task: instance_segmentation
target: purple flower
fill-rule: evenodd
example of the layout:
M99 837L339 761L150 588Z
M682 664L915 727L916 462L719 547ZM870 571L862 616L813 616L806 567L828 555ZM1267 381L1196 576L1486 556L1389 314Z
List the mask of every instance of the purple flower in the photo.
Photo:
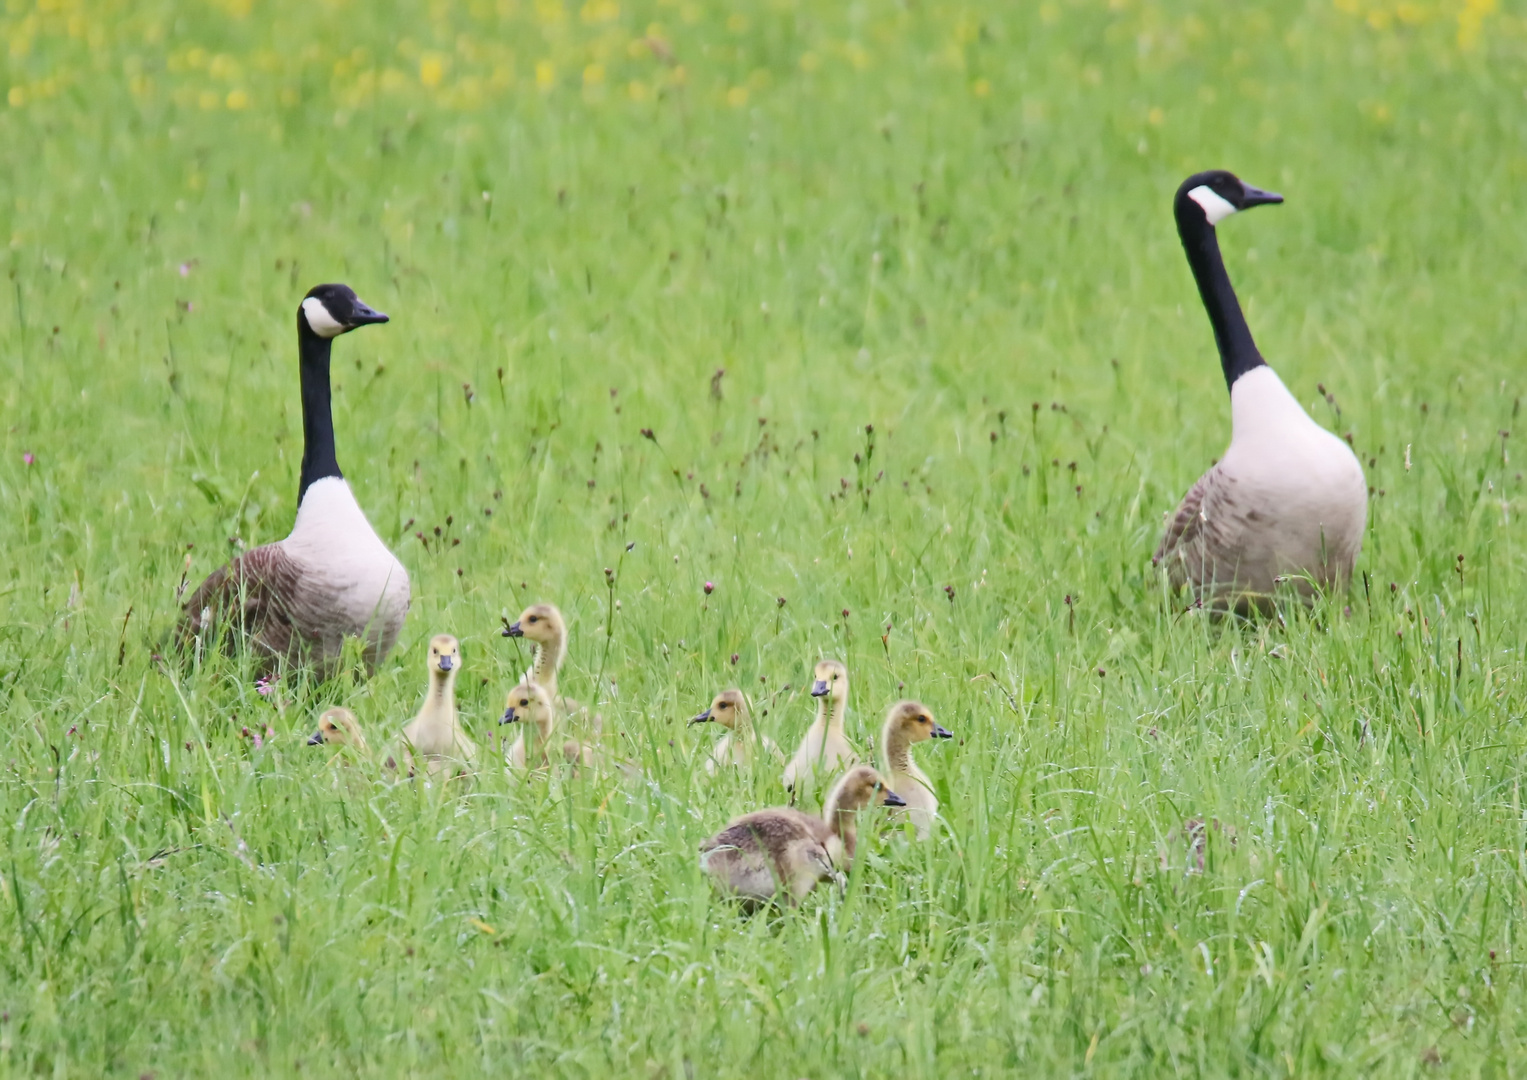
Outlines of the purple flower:
M703 590L706 596L711 595L715 588L714 584L710 581L706 581L703 586Z
M256 691L263 697L268 697L275 692L277 688L275 684L279 676L273 677L262 677L256 680L255 685Z
M35 463L35 456L32 452L28 451L22 455L24 465L31 466Z

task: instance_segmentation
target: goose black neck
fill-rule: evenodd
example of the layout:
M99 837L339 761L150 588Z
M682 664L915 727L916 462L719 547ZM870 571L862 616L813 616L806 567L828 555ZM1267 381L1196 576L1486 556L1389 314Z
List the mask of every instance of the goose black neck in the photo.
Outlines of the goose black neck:
M1223 262L1214 227L1203 220L1194 205L1177 213L1179 234L1214 333L1227 386L1232 387L1241 376L1266 363L1256 346Z
M308 328L299 315L299 344L304 443L299 492L299 506L310 485L318 480L331 477L343 478L336 459L332 413L330 376L331 340L321 337Z

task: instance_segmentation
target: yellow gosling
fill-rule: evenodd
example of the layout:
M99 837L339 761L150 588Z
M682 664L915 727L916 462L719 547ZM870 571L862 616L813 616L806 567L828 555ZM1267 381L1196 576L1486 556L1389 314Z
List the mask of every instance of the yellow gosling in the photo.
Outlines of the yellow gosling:
M333 707L320 714L317 729L308 739L308 745L327 745L335 747L349 747L362 755L369 754L369 749L353 711L343 707Z
M522 725L519 736L506 753L506 761L513 768L523 772L546 768L555 762L595 767L602 763L602 756L592 747L574 738L559 738L560 717L546 688L535 683L521 683L509 692L504 713L500 719L501 724L513 723Z
M844 724L848 695L848 680L846 668L837 660L823 660L816 665L811 695L818 700L817 715L784 772L783 781L794 802L813 787L817 776L831 775L857 762L860 756L844 735Z
M559 609L552 604L535 604L525 609L514 623L503 630L504 636L524 639L532 643L534 650L531 669L525 673L522 681L527 684L536 684L546 689L553 705L566 716L585 722L596 736L602 732L602 715L589 716L578 701L560 695L558 687L559 672L567 654L568 634L565 621Z
M930 780L912 759L911 744L927 740L952 738L952 733L937 723L925 705L918 701L906 700L892 705L888 711L882 733L883 770L891 787L906 803L907 809L897 813L898 818L907 817L913 822L919 839L925 839L930 833L939 805Z
M777 758L780 751L772 741L755 733L747 700L740 689L732 688L723 691L715 696L709 708L689 720L689 725L712 722L727 730L715 744L705 766L708 773L714 775L718 767L750 767L761 751Z
M454 682L460 667L460 653L458 641L450 635L438 635L431 640L428 660L429 682L426 698L417 716L403 728L403 752L411 776L422 764L431 775L460 766L472 766L478 751L461 726L454 699Z

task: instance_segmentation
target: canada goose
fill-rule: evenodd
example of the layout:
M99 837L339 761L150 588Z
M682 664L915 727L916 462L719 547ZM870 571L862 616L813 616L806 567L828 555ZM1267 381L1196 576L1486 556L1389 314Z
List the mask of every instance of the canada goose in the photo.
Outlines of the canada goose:
M848 692L847 672L843 664L835 660L822 660L816 665L811 695L819 700L817 715L784 772L783 781L793 798L801 794L797 787L810 788L817 773L829 774L853 764L858 758L857 752L846 739L843 728Z
M461 726L455 705L454 684L460 665L459 644L453 636L441 634L431 639L427 666L430 678L426 698L416 717L405 726L402 733L404 757L410 760L410 773L416 771L418 759L422 759L432 775L461 764L471 765L476 755L476 748Z
M714 721L728 732L716 742L706 763L707 772L714 774L718 766L749 767L757 749L778 757L778 747L768 737L758 736L754 731L747 701L740 689L732 688L717 694L708 708L689 720L689 725Z
M333 707L320 714L317 730L307 739L309 745L329 745L339 747L350 747L362 755L368 753L368 747L355 716L349 709L342 707Z
M930 780L912 759L910 744L932 738L945 739L952 738L952 733L937 723L925 705L917 701L908 700L895 703L888 711L882 733L882 745L884 757L884 773L890 786L905 802L908 808L904 813L913 821L919 840L928 836L939 805Z
M565 715L586 720L596 735L602 732L602 715L588 717L579 701L558 695L558 674L566 657L568 636L565 620L557 607L550 604L536 604L524 609L518 620L501 631L506 637L527 639L535 646L532 667L524 676L523 681L544 687L555 707Z
M297 515L287 538L252 549L210 575L193 593L180 616L179 635L183 648L194 641L210 646L225 629L236 628L266 667L310 658L321 676L331 674L347 636L365 638L364 661L373 672L394 646L410 604L410 582L405 569L374 531L342 475L336 459L331 408L330 363L333 338L361 326L388 322L388 317L364 304L347 285L327 284L314 287L300 304L297 321L304 442Z
M856 813L865 806L878 803L894 807L906 805L871 766L855 766L839 781L828 797L821 819L788 807L759 810L733 819L723 830L700 844L700 866L720 891L737 897L754 908L783 894L793 907L821 881L850 868L856 847Z
M1166 530L1152 564L1166 563L1173 588L1190 584L1199 600L1243 610L1266 605L1276 583L1285 576L1295 579L1302 595L1349 579L1360 550L1366 518L1366 480L1352 448L1313 421L1258 352L1219 253L1215 225L1238 210L1284 201L1281 196L1246 185L1228 171L1211 171L1190 176L1179 188L1173 206L1179 234L1213 329L1231 399L1232 433L1228 450L1189 491Z
M516 723L529 725L529 730L522 729L519 736L506 753L506 760L513 767L520 770L544 768L556 762L593 767L603 765L602 756L593 747L574 738L558 739L559 715L546 688L532 681L515 686L509 693L500 724Z

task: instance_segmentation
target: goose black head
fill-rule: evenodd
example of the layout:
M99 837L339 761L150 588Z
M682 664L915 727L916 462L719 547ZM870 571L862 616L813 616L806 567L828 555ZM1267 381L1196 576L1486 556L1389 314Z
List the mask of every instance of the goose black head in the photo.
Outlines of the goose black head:
M1186 179L1179 188L1174 201L1174 211L1180 225L1201 223L1213 227L1225 218L1239 211L1262 205L1279 204L1284 201L1281 195L1260 189L1245 183L1233 174L1224 170L1214 170L1195 174Z
M372 308L359 299L351 288L343 284L320 284L309 291L299 307L299 324L321 338L332 338L364 325L385 323L390 320L387 315Z

